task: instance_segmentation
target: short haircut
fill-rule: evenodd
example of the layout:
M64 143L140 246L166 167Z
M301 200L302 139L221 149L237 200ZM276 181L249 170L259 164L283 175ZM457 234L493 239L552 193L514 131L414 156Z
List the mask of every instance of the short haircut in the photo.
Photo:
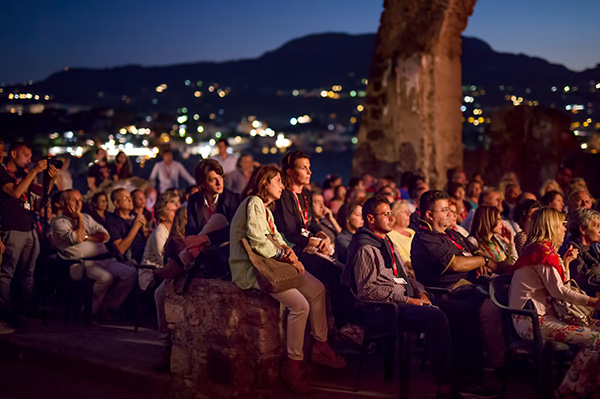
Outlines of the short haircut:
M225 139L221 139L217 141L217 145L222 143L225 144L226 147L229 147L229 144L227 140Z
M133 199L133 197L137 192L139 192L145 195L145 194L142 190L138 189L136 189L132 191L131 190L130 194Z
M513 219L522 229L524 224L524 223L529 212L532 208L540 208L542 205L538 201L530 199L526 199L517 203L514 209L513 214Z
M73 192L80 192L76 189L68 189L61 192L59 201L61 204L65 203L68 195Z
M127 192L127 190L123 188L117 188L117 189L112 191L110 197L110 198L114 205L116 201L119 194L120 193L123 191Z
M105 192L96 192L92 197L90 203L93 205L97 204L98 202L99 197L103 196L107 198L108 201L108 197Z
M221 176L225 175L224 174L223 169L219 162L213 159L203 159L196 166L194 171L194 175L197 185L200 186L204 185L207 181L208 175L210 172L214 172Z
M9 157L13 156L10 154L14 151L16 152L18 151L22 148L25 147L30 148L23 142L14 142L10 147L8 153Z
M378 195L368 199L363 205L362 214L363 220L366 226L368 222L367 215L373 215L380 204L385 204L390 205L390 202L383 196Z
M450 182L448 185L448 187L447 192L450 197L454 197L455 193L457 192L459 188L463 188L464 190L464 185L460 183L454 182Z
M551 202L553 202L556 197L560 196L564 198L561 192L555 191L547 191L544 195L541 200L541 203L545 206L549 206Z
M580 226L585 231L591 224L594 219L600 219L600 212L590 209L583 208L579 208L570 213L569 211L568 218L568 230L571 235L576 238L582 237L581 236Z
M350 188L354 188L358 186L362 180L362 179L358 177L354 177L350 179L348 186Z
M310 159L308 155L299 151L290 151L285 154L281 161L282 177L284 180L284 184L287 189L291 190L292 183L290 179L287 174L287 171L295 168L295 164L297 160L302 159Z
M419 210L423 217L427 211L431 211L434 207L436 202L440 200L449 200L449 196L446 192L439 190L430 190L422 194L420 198L419 205Z
M489 187L484 189L483 189L480 195L478 203L479 205L483 205L487 196L493 193L497 193L503 196L503 193L498 189L494 187Z

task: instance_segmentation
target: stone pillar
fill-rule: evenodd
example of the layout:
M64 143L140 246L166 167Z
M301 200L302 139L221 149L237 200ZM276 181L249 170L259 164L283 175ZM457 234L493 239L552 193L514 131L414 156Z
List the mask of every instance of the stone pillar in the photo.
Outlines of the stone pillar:
M394 174L408 170L424 176L432 188L442 188L446 182L445 170L462 165L461 62L461 33L466 27L468 18L472 13L476 0L385 0L370 73L364 111L358 135L358 144L353 163L353 173Z
M178 399L252 398L261 397L261 389L271 388L279 381L279 367L284 355L283 329L279 303L270 296L257 290L243 291L230 281L208 280L198 278L193 280L184 295L176 295L171 281L166 284L166 317L172 332L171 370L173 374L173 398Z

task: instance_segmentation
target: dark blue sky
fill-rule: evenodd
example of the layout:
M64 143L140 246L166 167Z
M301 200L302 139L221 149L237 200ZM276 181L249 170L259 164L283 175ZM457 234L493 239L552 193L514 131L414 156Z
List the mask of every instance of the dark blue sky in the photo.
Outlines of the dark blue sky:
M376 32L383 4L381 0L104 0L0 0L0 83L40 80L65 67L101 67L127 64L160 65L207 60L216 61L256 57L281 45L291 39L313 33L332 32L364 33ZM600 62L600 2L595 0L479 0L464 34L485 40L497 51L520 53L542 57L576 70L592 67Z

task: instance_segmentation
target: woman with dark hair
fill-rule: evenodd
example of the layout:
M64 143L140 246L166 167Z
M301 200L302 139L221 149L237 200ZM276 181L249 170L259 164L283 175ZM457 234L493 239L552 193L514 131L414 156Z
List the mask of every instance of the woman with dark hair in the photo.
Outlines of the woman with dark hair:
M311 333L315 341L312 350L312 362L339 369L345 366L345 360L335 354L327 341L328 332L326 314L325 290L323 284L306 270L294 252L286 243L278 230L276 222L271 211L275 201L279 199L284 189L279 168L274 165L263 165L254 171L243 194L246 198L242 201L231 222L230 235L230 256L229 260L232 276L232 281L242 289L259 288L254 275L254 268L241 242L246 237L252 249L262 256L275 259L292 265L305 277L298 287L284 291L270 294L288 309L286 342L287 348L287 357L281 369L281 377L292 391L300 393L309 391L308 382L302 372L301 365L303 358L304 333L307 320L310 317Z
M340 222L342 229L342 233L338 234L335 241L336 254L336 259L343 264L346 264L348 253L348 247L354 234L358 228L362 227L364 222L362 216L362 204L355 202L348 203L338 215L338 221Z
M467 211L470 211L472 209L476 209L478 206L479 197L483 189L483 186L481 182L477 180L471 180L468 184L466 190L466 203Z
M530 199L526 199L517 203L513 213L513 219L522 230L516 234L514 239L517 252L520 255L526 241L532 214L542 206L538 201Z
M127 155L123 151L119 151L119 152L115 158L114 165L114 171L115 175L113 176L114 180L118 180L130 178L132 175L132 166L130 161Z
M91 209L90 216L98 223L106 227L106 216L108 205L108 196L103 192L98 192L93 195L91 199Z
M457 220L458 224L462 223L468 215L468 211L466 207L465 200L465 190L464 185L455 182L451 182L448 186L448 194L455 204L457 208Z
M491 258L505 271L510 270L511 266L515 263L518 257L515 246L513 237L510 231L502 222L501 216L497 207L482 205L476 209L471 228L471 235L475 238L482 253Z
M542 205L551 207L561 212L563 211L564 205L564 199L563 194L557 191L549 191L544 194L541 200Z

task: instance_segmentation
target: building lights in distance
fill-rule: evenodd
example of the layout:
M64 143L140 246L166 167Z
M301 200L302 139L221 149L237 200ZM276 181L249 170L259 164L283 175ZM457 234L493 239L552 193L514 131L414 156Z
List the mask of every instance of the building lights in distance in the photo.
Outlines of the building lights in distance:
M294 117L290 119L290 124L293 126L297 124L304 124L309 123L313 120L312 119L310 116L305 114L305 115L297 117L298 118Z
M157 93L161 93L167 89L167 85L163 83L163 84L160 85L155 88L155 90Z

